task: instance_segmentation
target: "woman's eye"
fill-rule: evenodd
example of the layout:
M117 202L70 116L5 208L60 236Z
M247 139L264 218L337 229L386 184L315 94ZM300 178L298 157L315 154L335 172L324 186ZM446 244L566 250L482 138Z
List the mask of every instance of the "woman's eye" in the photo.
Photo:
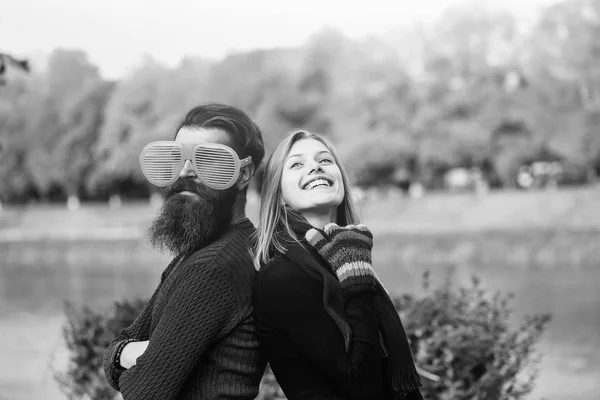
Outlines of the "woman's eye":
M332 164L333 162L334 161L328 158L323 158L325 159L321 159L319 162L323 164L323 163L326 164Z
M295 168L303 165L299 162L295 162L289 167L291 168Z

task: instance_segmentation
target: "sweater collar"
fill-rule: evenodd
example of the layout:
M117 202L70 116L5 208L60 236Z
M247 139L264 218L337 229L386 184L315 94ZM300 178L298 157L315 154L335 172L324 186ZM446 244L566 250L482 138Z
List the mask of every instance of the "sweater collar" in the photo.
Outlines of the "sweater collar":
M237 228L238 227L247 225L252 223L248 217L245 217L241 219L240 220L230 223L227 230L229 230L233 228Z

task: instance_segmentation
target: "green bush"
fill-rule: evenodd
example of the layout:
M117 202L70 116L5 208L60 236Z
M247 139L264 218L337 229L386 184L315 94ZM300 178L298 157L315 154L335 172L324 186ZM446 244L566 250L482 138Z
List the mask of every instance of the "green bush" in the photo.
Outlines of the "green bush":
M54 377L69 400L89 399L94 400L112 400L119 397L117 392L109 386L104 374L103 365L103 354L112 339L125 327L130 325L146 304L146 300L134 299L115 302L112 307L104 312L98 312L86 307L78 308L69 303L65 305L66 322L63 328L63 336L66 347L70 354L66 371L54 371Z
M473 277L470 287L454 288L447 283L436 289L430 289L429 275L425 273L422 292L419 296L405 295L393 298L403 320L418 367L434 375L436 379L423 378L423 396L429 400L458 400L477 399L510 400L523 399L533 388L537 372L536 365L540 358L535 352L535 346L551 317L547 314L527 317L522 325L515 328L511 322L512 310L509 305L512 295L490 294L481 288L479 280ZM106 314L95 312L86 307L78 310L71 306L66 307L67 321L63 332L67 348L71 354L67 370L55 375L63 390L71 400L87 398L94 400L114 400L117 394L106 382L102 367L102 355L110 340L124 327L130 324L145 304L142 300L117 302ZM257 400L276 400L285 399L269 367L264 375Z
M550 314L545 314L526 317L523 324L515 328L511 322L512 310L509 306L512 294L503 295L498 292L491 295L481 288L479 278L473 277L470 287L461 287L454 290L447 284L430 291L429 276L426 272L423 282L423 293L419 296L400 296L394 300L405 326L417 366L440 377L438 382L423 378L423 396L429 400L457 400L478 399L511 400L523 399L534 387L539 357L535 352L535 346L550 320Z

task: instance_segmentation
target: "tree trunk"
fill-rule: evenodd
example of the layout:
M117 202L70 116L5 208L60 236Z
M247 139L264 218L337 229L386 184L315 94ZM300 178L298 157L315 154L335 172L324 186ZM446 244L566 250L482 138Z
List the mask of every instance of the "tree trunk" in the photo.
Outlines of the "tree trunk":
M74 194L72 194L68 196L67 203L67 207L69 211L73 211L79 209L80 207L80 200L78 196Z
M116 209L120 208L122 204L122 200L120 195L118 193L110 196L108 203L110 208L112 209Z
M163 205L164 200L162 196L159 192L152 192L150 196L150 200L149 201L151 206L158 208L159 207Z

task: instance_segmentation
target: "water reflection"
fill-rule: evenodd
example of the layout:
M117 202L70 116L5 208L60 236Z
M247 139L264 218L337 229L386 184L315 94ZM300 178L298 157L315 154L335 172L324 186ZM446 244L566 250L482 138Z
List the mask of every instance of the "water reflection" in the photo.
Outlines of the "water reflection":
M65 398L57 389L47 366L55 360L66 359L67 354L62 346L63 303L67 301L96 308L103 307L119 299L150 296L171 257L155 252L144 239L136 240L100 241L96 240L0 243L0 338L0 399L28 399L61 400ZM559 399L577 392L579 399L586 399L598 389L596 372L600 366L600 295L596 287L600 279L600 269L590 266L577 268L562 265L528 268L506 263L461 264L456 271L456 280L465 283L475 271L488 289L515 292L516 323L520 323L524 314L551 312L555 315L539 347L544 353L538 386L531 398ZM388 241L403 243L403 252L383 240L374 260L380 276L391 291L418 291L422 272L430 268L439 284L449 264L438 260L447 260L448 250L436 242L427 244L425 238L394 237ZM414 257L407 263L407 252L413 247L416 255L437 251L437 257Z
M115 300L125 297L149 296L157 283L161 272L170 258L153 251L143 240L129 240L127 241L90 241L64 242L46 241L31 243L1 243L2 265L0 276L2 283L0 295L0 317L18 312L53 314L62 312L64 300L95 307L105 305Z
M7 243L0 243L0 338L0 398L15 400L27 399L64 400L66 396L60 392L53 379L50 366L61 368L68 356L64 347L60 329L64 325L63 306L65 301L96 308L106 306L116 300L135 297L150 297L169 258L154 251L142 240L108 241L84 241L46 241Z

